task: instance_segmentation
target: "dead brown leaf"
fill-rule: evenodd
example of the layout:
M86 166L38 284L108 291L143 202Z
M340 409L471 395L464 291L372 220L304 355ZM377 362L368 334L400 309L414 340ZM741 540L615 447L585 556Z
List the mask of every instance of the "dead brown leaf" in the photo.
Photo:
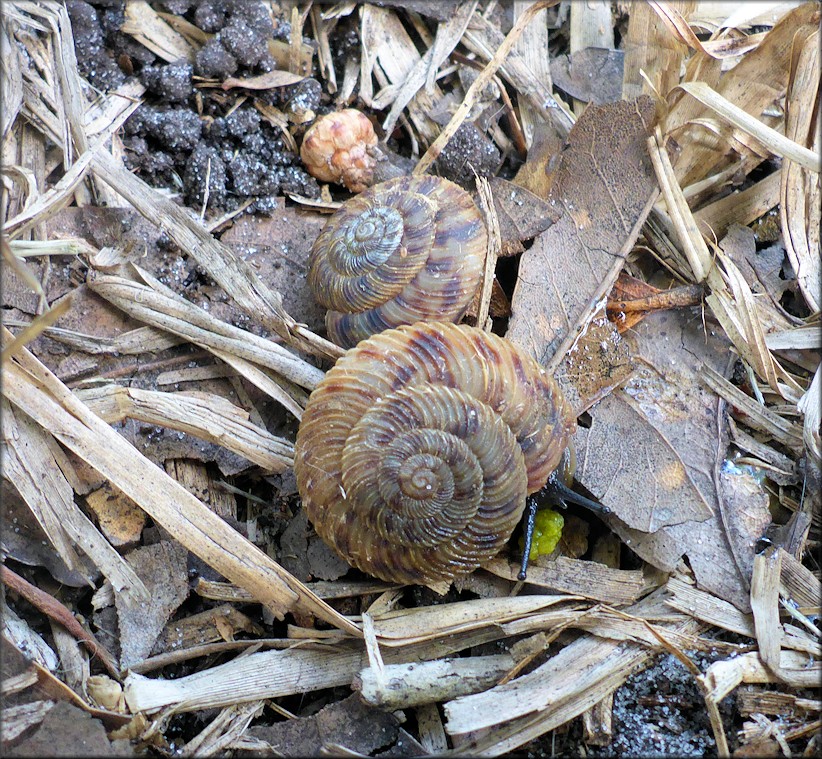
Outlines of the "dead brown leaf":
M273 289L282 293L284 308L297 319L313 330L324 329L325 312L316 302L307 284L307 261L313 243L328 219L324 214L307 213L281 203L269 217L258 216L245 216L237 220L220 240L234 250L238 256L252 265L260 278Z
M578 100L599 105L619 100L622 94L624 51L603 48L587 47L572 54L559 56L551 61L551 76L556 86Z
M580 429L575 436L579 464L577 478L622 520L631 527L651 534L666 526L691 520L702 521L711 515L710 507L696 486L672 439L650 423L642 406L622 392L603 399L592 411L593 422L589 430ZM691 410L682 404L678 411L683 436L689 432ZM661 404L681 404L679 397L659 398Z
M122 602L119 593L114 594L119 620L121 656L120 664L123 669L140 662L149 655L158 637L170 617L188 595L189 590L187 572L187 550L177 542L165 541L136 549L127 556L127 560L150 591L150 602L137 605L129 605Z
M285 756L311 755L320 756L327 744L337 744L361 755L366 755L393 742L397 735L398 719L390 713L368 706L355 694L342 701L325 707L317 715L284 722L268 727L251 727L248 734L267 742L278 755Z
M628 380L635 368L633 357L633 338L630 334L620 335L616 325L599 312L591 321L557 368L554 377L577 415L587 410L613 390Z
M131 500L118 491L115 491L109 483L105 483L102 487L86 495L86 502L95 514L101 530L111 543L116 546L122 546L136 543L139 539L146 520L146 514Z
M726 413L717 397L698 383L698 371L706 363L722 373L727 362L727 342L712 330L705 334L700 317L682 312L652 314L637 328L637 350L643 367L623 391L618 391L590 411L593 421L591 430L579 429L575 438L578 462L577 478L623 520L609 523L632 550L653 565L671 572L682 555L687 554L697 579L697 584L746 611L753 546L769 521L767 500L758 482L735 479L731 469L721 466L727 445ZM655 460L646 454L651 439L664 440L669 456L659 472L647 464ZM613 426L612 407L616 407L617 419L634 417L633 435ZM678 494L682 502L664 499Z
M488 179L491 188L500 228L501 246L500 256L509 256L523 251L522 242L532 239L549 227L560 217L558 210L526 188L498 177L492 177Z
M646 139L654 117L654 107L650 98L645 97L635 102L622 102L588 108L571 131L568 146L559 157L548 199L549 204L563 212L558 222L537 237L531 249L522 256L507 337L527 351L550 370L555 369L612 286L637 235L656 193L656 183L647 153Z
M309 527L305 512L301 510L290 522L281 539L281 565L298 578L304 580L315 578L326 580L336 580L348 572L350 566L328 547Z

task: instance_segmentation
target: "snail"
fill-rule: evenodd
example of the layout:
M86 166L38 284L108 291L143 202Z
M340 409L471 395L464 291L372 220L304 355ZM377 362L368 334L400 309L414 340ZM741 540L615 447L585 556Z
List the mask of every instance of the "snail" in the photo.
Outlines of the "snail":
M560 462L576 418L552 377L532 359L506 340L473 327L442 322L421 322L384 331L359 343L342 357L311 394L295 442L295 467L298 489L317 533L344 559L361 570L387 581L433 585L469 573L499 552L513 532L525 508L527 494L541 489Z
M309 260L308 282L317 301L327 309L326 322L329 338L342 347L351 347L366 337L403 324L436 320L457 322L468 307L479 285L484 265L487 236L481 213L467 192L450 181L435 176L398 177L372 187L344 203L329 220L313 245Z

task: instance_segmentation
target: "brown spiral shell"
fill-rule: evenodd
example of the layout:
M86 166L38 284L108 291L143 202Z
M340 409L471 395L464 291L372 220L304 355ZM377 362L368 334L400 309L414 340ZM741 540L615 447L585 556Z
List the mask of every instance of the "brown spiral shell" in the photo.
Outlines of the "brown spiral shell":
M472 327L441 322L418 323L389 330L365 340L343 356L311 395L296 439L295 468L298 488L308 515L319 535L349 563L374 576L394 582L430 584L467 574L500 551L521 518L527 494L542 487L562 456L573 425L573 413L552 378L538 364L506 340Z
M483 268L487 237L481 213L467 192L450 181L434 176L396 178L374 186L343 204L328 221L315 242L310 256L308 282L317 301L328 309L326 323L330 339L344 347L351 347L363 339L386 329L425 320L458 321L469 305L479 285Z

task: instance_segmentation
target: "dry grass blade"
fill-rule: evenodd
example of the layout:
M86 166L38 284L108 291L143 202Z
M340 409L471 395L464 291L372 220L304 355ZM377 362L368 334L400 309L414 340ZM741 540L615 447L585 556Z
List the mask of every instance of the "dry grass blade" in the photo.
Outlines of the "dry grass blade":
M82 91L68 13L65 6L60 5L55 8L48 8L48 14L44 14L54 32L55 48L54 60L65 117L74 146L80 155L88 150L88 136L84 127L84 118L85 102ZM64 162L71 162L73 153L68 143L64 148Z
M717 250L715 257L721 262L725 277L721 274L691 212L664 146L661 132L657 128L655 136L648 141L650 155L676 232L696 281L706 283L711 290L706 301L740 355L772 389L787 398L797 398L801 388L776 360L766 346L764 334L750 287L731 260Z
M489 312L497 260L501 249L501 240L499 223L488 179L477 177L477 188L480 205L486 220L486 225L489 231L484 270L479 297L479 306L477 312L477 327L490 331Z
M766 335L766 343L770 350L822 350L822 336L817 326L803 326L779 332L770 333Z
M128 331L111 338L100 337L56 327L48 327L42 332L54 340L79 351L93 355L137 355L161 351L182 344L183 339L150 327L143 327ZM31 322L13 319L5 319L4 324L10 327L27 327Z
M538 77L550 89L552 85L549 57L545 53L549 40L547 25L544 20L547 16L547 9L536 16L535 22L526 28L514 49L527 64L529 71ZM520 103L519 108L526 145L526 149L532 146L534 139L535 132L539 129L542 118L540 113L529 101ZM514 0L513 9L514 19L525 12L530 4L527 0Z
M52 642L60 656L60 679L32 664L1 688L17 698L30 689L49 700L6 710L19 741L62 699L119 728L143 748L180 736L187 756L238 752L295 753L312 730L320 753L360 757L379 752L325 734L322 718L295 719L291 704L338 700L341 687L360 691L335 708L351 733L378 731L353 713L415 709L414 722L388 750L473 757L511 754L553 730L568 737L567 752L629 739L635 751L649 731L620 732L620 719L619 687L666 651L694 678L704 656L715 662L698 681L711 727L694 721L700 697L678 698L675 673L665 708L720 757L768 745L787 754L816 746L819 703L786 690L817 687L821 672L820 579L806 552L818 542L818 465L822 460L822 366L819 362L820 257L819 2L732 9L725 3L561 3L557 0L449 3L397 0L320 3L197 3L128 0L116 14L106 3L6 0L0 21L0 85L6 237L2 244L5 319L0 343L3 484L35 533L46 532L44 567L19 574L43 580L56 564L100 586L66 591L94 613L94 635L118 613L122 666L134 665L109 712L87 706L101 692L87 680L96 663L54 622L52 640L35 634L35 618L56 618L94 646L69 614L4 571L4 580L36 605L21 609L21 625L45 662ZM299 142L320 109L356 105L383 131L393 171L430 172L442 150L477 167L476 186L490 233L483 280L467 318L528 346L548 371L575 378L591 374L616 327L605 320L604 302L644 319L601 364L611 383L587 393L568 382L568 401L591 416L577 431L586 455L578 483L588 488L592 457L629 467L624 453L646 444L661 465L640 473L654 513L607 522L613 533L567 531L559 552L593 557L540 559L523 584L503 553L432 602L429 591L365 580L302 583L297 577L338 575L301 513L272 552L259 547L278 538L300 496L293 484L294 445L268 431L296 426L258 390L299 418L324 375L314 357L334 361L345 352L311 330L323 314L301 302L300 288L319 213L339 208L343 194L315 184L299 165ZM183 598L188 550L225 581L198 581L188 602L140 635L128 625L170 587ZM188 459L197 441L171 434L149 448L156 464L116 428L126 420L173 429L226 449L217 462ZM590 69L595 56L567 62L568 88L553 96L557 43L608 50L608 67ZM157 584L151 563L129 562L152 543L145 516L168 538L156 567L174 566L173 579ZM743 729L726 737L719 703L743 683L736 709ZM685 470L689 493L667 510L669 460ZM487 172L510 176L525 157L506 204ZM604 90L619 91L617 32L623 52L622 102L596 105ZM623 421L603 424L610 403L629 394ZM755 540L787 511L791 520L766 531L774 547L756 556ZM181 295L161 283L170 270L186 289ZM621 391L622 360L639 371ZM615 446L594 457L595 432ZM528 752L553 752L550 734ZM623 563L625 542L644 564ZM233 326L238 307L254 326ZM611 107L637 128L631 138ZM10 559L25 563L24 548L11 547ZM438 172L462 183L442 159ZM641 281L613 283L622 270ZM686 447L708 453L693 464ZM568 723L583 714L583 736ZM249 539L231 525L246 519ZM514 196L515 184L539 194ZM707 402L691 406L688 391Z
M63 470L71 467L67 462L56 459L57 454L64 458L62 450L51 440L49 435L28 416L10 406L7 399L2 398L4 441L3 470L31 511L54 548L69 568L78 568L76 548L80 547L102 573L129 603L136 605L148 599L148 593L142 581L74 501L74 493ZM10 381L4 375L4 385Z
M362 647L353 651L327 652L294 648L283 651L258 652L174 681L148 678L131 673L126 679L125 698L132 712L154 712L165 707L174 706L176 711L192 711L266 699L349 684L356 673L368 660Z
M782 570L780 594L798 606L800 610L804 609L807 614L814 614L818 612L822 595L822 583L819 578L792 555L780 547L780 558Z
M368 665L368 657L362 641L348 641L346 645L309 649L296 642L289 650L254 653L173 681L147 678L131 673L126 679L125 696L131 711L153 712L172 705L176 711L191 711L309 692L326 688L349 685L359 671ZM409 649L385 650L384 656L388 665L437 659L500 636L496 634L450 636L447 640L426 642Z
M139 320L181 336L202 347L218 350L269 368L301 386L313 389L324 375L322 371L306 362L279 345L216 319L200 308L186 301L160 285L162 292L157 292L150 287L114 275L96 275L89 278L89 287L107 300Z
M423 86L432 89L435 75L439 67L448 57L463 36L466 27L478 3L474 1L459 4L453 16L439 26L434 44L414 66L396 93L390 110L383 123L383 129L386 134L391 134L403 110Z
M212 348L211 352L218 358L233 368L242 376L255 386L280 403L299 420L301 420L308 396L296 386L283 380L248 361L222 350Z
M788 164L784 169L782 179L780 212L783 236L788 257L795 271L800 290L812 311L819 311L822 300L822 266L820 259L820 223L822 216L820 209L821 182L818 169L815 173L795 164ZM792 69L792 79L786 102L785 134L787 138L812 147L817 154L822 150L818 122L820 75L819 33L818 28L803 40L798 34L794 46L797 51Z
M699 590L673 576L667 583L667 587L672 595L665 601L669 606L710 624L752 638L756 637L752 618L750 614L744 614L728 602L718 598L712 594Z
M595 562L577 560L562 556L544 566L533 566L529 567L527 583L616 605L620 605L634 602L647 590L642 571L613 569ZM484 566L488 571L512 581L516 580L519 568L502 559L495 559Z
M462 734L496 725L496 729L480 739L460 744L460 752L462 756L498 755L510 752L592 707L626 680L632 673L641 669L652 655L651 651L635 643L606 641L585 636L566 646L544 664L528 674L479 694L454 700L444 706L448 720L446 727L448 734ZM627 610L640 616L651 613L660 602L661 595L656 593ZM701 629L701 623L688 617L672 625L674 632L692 633Z
M712 664L700 679L708 696L714 703L718 703L742 683L756 683L761 684L781 681L795 687L817 687L822 669L819 662L815 662L806 654L794 651L782 651L778 662L780 677L775 676L771 669L765 666L757 652L750 652L731 659L718 661Z
M666 205L696 282L703 282L712 266L712 258L697 226L691 214L667 152L661 131L657 128L653 137L649 138L648 143L649 152Z
M6 370L3 392L8 399L109 480L116 487L133 500L186 547L233 581L247 589L278 616L292 609L302 609L356 635L360 634L358 628L329 607L292 576L236 531L178 483L140 454L133 446L96 416L43 365L25 350Z
M56 256L65 255L74 256L82 254L88 255L94 252L94 248L85 240L81 238L69 238L71 239L47 240L17 240L8 242L11 251L14 255L22 258L38 256Z
M702 232L715 240L722 239L733 223L747 225L759 218L778 204L782 174L781 170L774 173L745 189L723 197L699 209L693 216Z
M549 81L540 79L522 57L512 50L505 58L499 69L501 76L513 86L519 95L532 106L534 113L538 114L559 135L566 137L574 122L574 118L563 101L554 97ZM481 14L475 13L465 33L462 42L469 50L489 61L493 59L496 51L504 43L504 38L496 27Z
M168 427L220 445L246 458L269 472L281 472L293 465L293 446L286 440L277 438L248 420L248 413L220 396L210 393L169 393L110 385L79 390L75 393L92 411L111 424L130 418L150 424Z
M679 87L707 106L733 126L752 136L774 154L786 158L811 171L819 173L821 169L820 156L809 149L796 143L760 121L718 93L703 82L683 82Z
M764 39L764 34L755 34L736 39L713 39L703 43L692 30L690 25L677 10L676 6L651 0L649 4L663 21L668 29L682 42L708 56L719 58L725 58L734 57L753 49Z
M686 45L668 30L663 23L664 15L656 12L656 7L647 2L632 6L624 47L625 51L622 92L623 99L632 99L644 94L655 94L663 96L679 81L679 74L687 49Z
M0 101L4 104L0 116L0 136L5 144L7 138L21 108L23 100L23 82L22 75L23 67L20 52L12 38L11 23L8 16L4 14L0 27Z
M519 17L492 59L480 73L468 89L462 102L449 122L431 144L414 169L414 175L424 174L430 167L445 146L454 135L465 119L473 106L478 96L490 81L508 55L527 25L531 22L538 12L557 4L558 0L538 0L524 13Z
M384 108L392 103L399 89L411 74L421 57L413 40L394 11L368 4L361 8L361 35L362 51L360 65L360 96L366 104L374 108ZM408 121L425 144L432 142L437 135L437 125L429 116L435 98L442 97L442 92L435 85L430 96L425 90L418 90L406 106ZM375 96L372 89L372 73L382 88ZM409 128L413 140L417 141L413 131Z
M32 272L25 262L20 259L12 252L10 240L0 239L0 249L4 263L7 266L35 293L43 300L45 300L45 293L39 280Z
M706 297L706 301L732 341L740 355L771 388L786 399L796 401L803 389L782 366L768 349L765 340L763 325L751 288L733 261L718 250L716 256L724 271L727 287L719 288L713 276L708 277L712 292Z
M771 546L763 553L755 556L751 584L751 603L757 640L759 645L759 655L764 664L779 677L780 655L782 640L784 633L779 621L779 587L781 571L781 552L777 549Z
M274 331L296 348L336 359L342 354L341 349L302 326L286 313L281 304L281 296L267 287L248 264L237 257L232 250L218 241L191 215L160 194L140 179L119 166L110 155L100 154L94 158L92 166L95 175L125 197L139 212L166 232L181 248L192 256L236 302L245 311Z
M822 443L820 439L820 425L822 421L822 386L822 364L820 364L815 373L808 391L802 396L797 405L798 410L805 415L803 430L803 438L807 447L818 463L822 461Z
M213 756L226 750L243 735L251 722L262 713L265 705L264 700L241 705L233 705L226 708L200 733L187 743L181 755L188 757L196 756L200 757Z
M102 145L102 138L88 151L81 156L52 188L42 194L32 202L16 216L8 221L4 227L5 235L10 239L16 239L47 219L52 217L72 202L74 198L74 192L86 176L95 153Z
M562 602L580 600L573 596L561 595L538 595L512 598L479 599L437 606L391 611L375 619L375 630L383 646L400 646L415 642L450 636L463 632L501 624L539 611Z
M125 20L121 28L121 32L130 35L158 56L169 63L181 60L194 61L195 50L182 34L172 28L157 12L153 10L145 0L131 0L126 4L125 13Z
M751 398L742 391L709 367L703 366L702 377L708 386L729 403L743 413L747 424L766 433L798 454L803 449L802 430L799 426L786 420L770 409Z

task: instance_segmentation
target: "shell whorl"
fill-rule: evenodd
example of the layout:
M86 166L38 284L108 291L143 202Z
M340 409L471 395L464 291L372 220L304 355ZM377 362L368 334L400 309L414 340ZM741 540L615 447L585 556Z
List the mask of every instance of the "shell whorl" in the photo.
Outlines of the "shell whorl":
M481 280L487 237L481 214L468 193L450 181L434 176L397 178L377 185L344 203L329 220L315 242L310 255L308 281L317 301L327 308L326 323L330 339L344 347L351 347L362 339L387 329L424 320L458 321L469 305Z
M433 322L399 327L371 337L343 356L311 395L297 437L295 455L296 480L307 513L319 535L351 564L381 579L398 582L430 584L468 573L500 551L521 518L527 493L540 489L559 462L573 426L573 413L550 376L530 358L503 339L472 327Z

